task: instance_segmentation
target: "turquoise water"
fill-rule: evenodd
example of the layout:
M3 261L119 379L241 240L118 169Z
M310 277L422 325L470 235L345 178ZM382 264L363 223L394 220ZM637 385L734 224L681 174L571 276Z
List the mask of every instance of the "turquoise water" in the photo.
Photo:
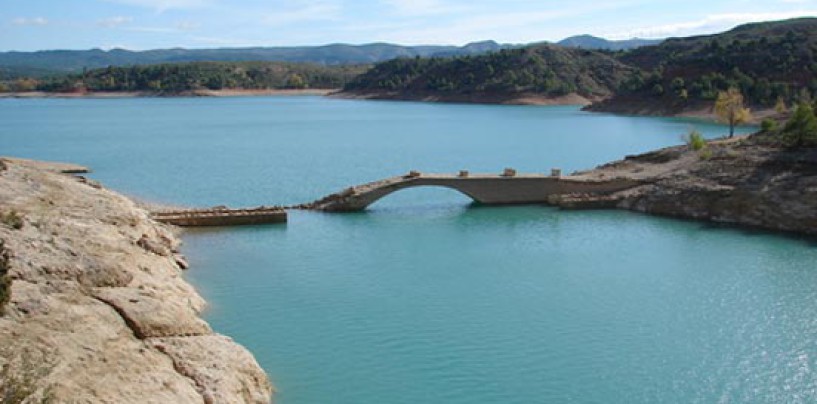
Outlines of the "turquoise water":
M375 204L368 212L344 215L293 212L288 225L190 231L184 248L194 266L186 274L212 305L206 316L214 327L250 348L279 388L278 403L495 403L814 402L817 398L817 267L815 241L618 212L564 212L542 206L495 208L470 206L468 199L449 189L406 189ZM71 100L0 100L0 153L89 164L107 185L140 198L186 205L249 205L304 202L350 185L413 170L452 172L459 169L496 172L509 165L523 171L587 168L628 154L676 143L693 121L586 114L573 107L504 107L330 100L308 97L288 98ZM724 127L693 123L708 136L722 135Z

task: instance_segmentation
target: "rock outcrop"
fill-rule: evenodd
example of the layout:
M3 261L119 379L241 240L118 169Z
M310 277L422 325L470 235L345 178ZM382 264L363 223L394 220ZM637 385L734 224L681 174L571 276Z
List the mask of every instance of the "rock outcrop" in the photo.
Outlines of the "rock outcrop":
M12 363L18 353L27 352L48 362L48 368L36 381L36 395L47 394L58 402L143 403L269 403L273 389L266 375L248 351L228 338L214 333L199 316L206 303L183 278L178 255L179 241L171 228L151 220L147 212L128 199L80 178L53 172L66 170L23 161L0 159L0 216L12 212L22 219L21 227L0 222L0 236L10 254L11 298L0 321L1 363Z
M752 136L709 142L705 150L694 151L685 146L679 146L631 157L578 174L592 178L611 178L616 177L637 179L648 183L639 187L603 197L588 195L568 195L555 198L551 202L559 207L576 209L599 208L628 209L652 214L749 226L770 230L817 235L817 149L786 149L756 135Z

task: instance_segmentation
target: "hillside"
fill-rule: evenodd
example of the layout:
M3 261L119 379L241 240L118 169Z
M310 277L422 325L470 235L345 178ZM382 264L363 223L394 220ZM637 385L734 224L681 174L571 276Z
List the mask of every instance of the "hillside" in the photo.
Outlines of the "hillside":
M590 35L578 35L566 38L556 43L561 46L586 49L607 50L617 51L620 50L627 50L661 43L664 40L654 40L635 38L627 40L610 40Z
M597 102L588 109L609 112L668 115L709 109L718 93L732 87L739 88L753 109L769 109L781 99L791 106L804 88L817 94L817 18L803 18L792 20L747 24L721 34L664 40L660 44L613 52L570 48L554 45L537 45L471 57L403 59L381 63L346 86L346 94L371 96L381 98L488 102L503 102L528 96L552 98L573 94ZM584 36L565 40L563 44L592 47L610 46L609 41Z
M90 70L84 73L59 76L40 80L17 80L4 83L0 80L0 91L29 91L34 90L50 92L113 92L132 91L171 94L196 90L245 89L249 90L266 89L341 88L354 77L365 71L369 67L360 65L328 66L275 62L193 62L191 63L165 64L147 66L113 67Z
M640 70L628 79L613 98L592 108L607 111L670 114L712 103L718 92L737 86L754 108L770 108L780 98L789 103L793 102L804 87L814 93L817 88L817 18L804 18L792 20L747 24L721 34L695 37L669 39L659 45L640 48L623 54L619 60Z
M56 50L32 52L0 52L0 70L19 72L29 70L39 73L48 72L56 73L77 72L88 69L116 66L145 65L202 61L268 61L310 63L325 65L369 64L401 57L427 57L439 55L451 56L477 54L501 49L506 46L492 41L486 41L469 44L461 47L451 46L406 46L382 43L359 45L335 44L321 46L291 47L223 48L217 49L165 49L141 51L132 51L121 49L114 49L107 51L98 49L86 50Z
M620 63L607 53L567 48L546 44L517 49L508 49L498 52L475 56L447 58L403 58L381 63L345 86L344 93L351 95L384 98L422 99L431 96L444 101L468 100L482 102L507 102L523 96L560 97L575 94L588 99L595 99L611 95L622 80L632 73L633 69Z

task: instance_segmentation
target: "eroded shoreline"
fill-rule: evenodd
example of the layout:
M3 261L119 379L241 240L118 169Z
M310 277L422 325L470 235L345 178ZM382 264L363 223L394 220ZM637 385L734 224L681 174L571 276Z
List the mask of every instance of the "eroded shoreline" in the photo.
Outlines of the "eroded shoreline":
M269 403L273 391L269 379L250 352L227 337L216 333L199 316L207 303L182 276L183 259L178 252L180 241L174 229L151 220L148 213L126 197L74 176L61 173L67 166L50 166L46 163L1 159L0 164L0 209L5 218L12 213L20 221L0 223L0 235L10 256L11 298L0 321L0 342L15 349L3 351L0 360L13 363L26 355L52 364L36 382L35 398L45 393L70 402L223 403Z
M30 92L22 92L0 93L0 98L17 98L27 99L34 98L77 99L145 98L170 97L241 97L264 96L324 96L337 91L337 89L261 89L257 90L239 89L207 90L203 89L187 91L176 93L160 93L139 91L93 92L75 92L67 93L34 91Z

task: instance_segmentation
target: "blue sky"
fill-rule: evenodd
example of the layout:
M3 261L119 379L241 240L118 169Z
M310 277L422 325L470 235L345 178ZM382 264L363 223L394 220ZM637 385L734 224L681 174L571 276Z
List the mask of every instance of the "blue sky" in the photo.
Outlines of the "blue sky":
M118 47L137 50L174 47L286 46L349 43L391 42L405 44L464 44L469 42L490 39L505 43L522 43L558 40L571 35L586 33L616 39L635 37L653 38L718 32L745 22L788 18L796 16L817 16L817 0L676 0L654 1L632 0L587 1L515 0L252 0L0 0L0 50L82 49Z

